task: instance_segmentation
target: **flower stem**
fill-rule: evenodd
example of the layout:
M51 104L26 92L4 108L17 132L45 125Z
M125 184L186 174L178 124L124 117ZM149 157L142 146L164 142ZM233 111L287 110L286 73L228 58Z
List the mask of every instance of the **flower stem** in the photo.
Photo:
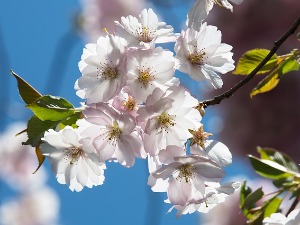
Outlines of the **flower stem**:
M287 39L290 35L294 34L300 24L300 17L298 17L298 18L289 29L279 40L275 41L273 48L271 49L269 53L253 71L242 80L239 82L233 87L227 91L220 95L216 96L212 99L204 101L203 103L205 108L211 105L213 105L220 104L223 99L231 97L239 88L243 86L250 81L265 64L269 61L279 48Z

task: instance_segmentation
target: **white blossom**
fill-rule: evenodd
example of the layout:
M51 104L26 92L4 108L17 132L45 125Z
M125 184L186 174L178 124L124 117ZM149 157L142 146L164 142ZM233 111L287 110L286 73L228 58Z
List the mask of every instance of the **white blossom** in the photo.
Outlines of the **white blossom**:
M231 51L232 46L222 43L221 42L221 32L214 26L207 26L205 22L201 27L199 33L192 28L187 29L186 31L182 31L181 35L178 39L175 46L176 56L178 60L178 70L187 74L196 81L207 80L216 88L222 88L223 82L219 75L220 74L224 74L234 69L234 62L232 58L233 54Z
M132 93L132 92L128 86L125 86L120 92L112 101L112 106L119 111L123 113L128 113L134 117L138 116L137 115L137 111L140 104L138 103L140 103L137 99Z
M160 43L173 42L177 39L177 35L173 34L173 30L172 26L168 25L164 22L159 22L158 18L151 8L147 9L144 9L139 16L139 19L130 15L131 16L123 17L121 18L121 22L116 21L116 34L121 37L125 38L128 42L130 47L137 47L148 48L155 43Z
M266 217L263 221L263 225L299 225L300 221L300 210L298 209L294 209L292 212L291 211L287 217L284 214L280 213L274 213L269 216L271 217Z
M226 0L197 0L193 6L192 7L187 16L187 21L186 23L189 28L193 28L197 31L199 31L202 24L202 21L206 19L211 9L213 8L214 4L216 4L220 6L229 9L232 13L233 9L233 6ZM243 0L229 0L235 4L239 4L243 2Z
M134 96L141 101L145 102L147 98L157 86L162 89L168 89L164 84L172 79L174 73L175 61L172 52L165 50L160 47L156 48L151 48L146 50L136 49L131 51L128 56L127 63L128 72L127 76L128 76L127 84Z
M84 135L88 137L92 137L92 144L98 153L99 159L103 162L107 160L116 160L125 167L129 167L133 166L135 161L135 157L145 158L146 154L144 151L143 144L138 130L136 130L136 126L135 119L129 114L121 114L115 110L107 104L101 103L93 104L86 108L84 114L86 117L86 121L90 123L80 134Z
M83 138L78 134L78 130L68 126L58 132L51 129L45 132L43 140L45 143L40 146L42 152L50 161L53 173L55 174L58 182L62 184L67 184L72 191L81 191L86 186L90 188L104 183L104 174L105 164L99 161L95 150L85 143L89 143L89 138Z
M181 85L177 87L170 88L165 92L157 88L149 95L145 103L145 106L140 108L138 111L138 115L137 119L144 129L144 144L146 152L153 156L157 155L161 149L165 149L169 145L183 146L184 142L192 136L187 129L195 129L200 126L201 114L194 108L198 103L197 99L193 98Z
M83 75L78 79L75 85L75 89L77 90L77 95L82 98L87 100L88 103L104 102L108 101L117 95L125 84L126 80L126 66L125 57L127 42L122 38L108 34L106 37L100 37L97 42L97 44L88 44L84 50L81 60L79 63L79 68Z
M213 186L206 185L205 189L205 193L203 197L204 198L195 199L191 198L184 206L180 205L174 205L170 210L174 209L173 208L177 209L177 214L176 216L178 217L184 214L190 214L195 212L196 211L204 213L208 213L211 209L218 205L218 204L223 203L228 196L233 194L238 190L240 186L240 182L232 182L227 184L221 185L215 182Z
M190 156L184 156L174 157L173 159L169 158L167 162L160 158L160 159L164 164L168 162L170 163L166 165L153 172L152 175L154 178L159 179L168 180L169 186L168 184L167 190L168 198L171 204L175 205L184 206L192 200L196 200L203 199L205 195L205 190L206 182L219 182L225 173L220 167L208 158L192 155Z
M228 165L232 163L232 155L227 146L222 143L218 141L213 140L209 140L205 139L212 135L212 134L203 131L203 125L201 125L196 131L190 130L190 133L194 136L189 140L191 140L190 145L190 153L193 154L200 155L208 157L218 164L221 168Z

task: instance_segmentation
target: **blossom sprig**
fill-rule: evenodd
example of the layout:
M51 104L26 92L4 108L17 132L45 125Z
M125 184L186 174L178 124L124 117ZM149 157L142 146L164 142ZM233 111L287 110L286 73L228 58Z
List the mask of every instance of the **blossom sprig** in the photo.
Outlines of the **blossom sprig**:
M121 22L115 22L116 33L99 37L96 43L86 45L79 63L79 69L82 75L75 83L76 94L86 102L80 108L76 108L64 99L51 96L43 96L16 74L14 75L18 81L21 96L35 114L28 123L27 131L29 139L26 143L36 147L38 157L41 165L46 156L49 160L53 171L59 183L68 185L71 190L80 191L85 187L90 188L104 183L104 171L107 163L113 162L118 163L127 168L134 166L135 158L149 159L149 184L153 191L167 192L168 200L180 215L197 211L206 211L223 200L224 196L233 193L238 185L229 184L224 186L220 183L225 174L223 167L229 165L233 159L226 145L216 141L205 140L209 135L204 131L201 122L204 111L199 109L199 103L174 75L176 70L185 72L197 81L207 80L216 88L223 86L220 75L230 71L234 68L232 57L231 46L221 43L221 32L215 27L202 24L199 33L190 27L179 35L174 33L172 27L160 21L152 9L144 9L138 18L131 16L121 18ZM175 41L175 55L169 50L156 45ZM186 147L190 139L190 155Z

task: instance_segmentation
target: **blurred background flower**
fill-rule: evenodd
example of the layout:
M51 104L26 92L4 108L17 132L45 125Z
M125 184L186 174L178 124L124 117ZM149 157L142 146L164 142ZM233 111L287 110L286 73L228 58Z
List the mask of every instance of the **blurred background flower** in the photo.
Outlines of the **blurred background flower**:
M50 166L48 162L34 175L31 174L38 164L34 156L34 149L19 145L22 140L14 139L13 135L27 128L24 123L13 128L7 125L20 121L26 122L31 112L25 108L16 91L16 82L9 74L9 68L14 70L43 94L61 95L78 107L81 100L77 97L73 88L75 80L81 75L77 66L86 42L95 41L105 27L109 33L113 32L113 21L130 14L137 16L143 7L152 6L161 19L173 26L178 33L185 24L186 14L195 1L171 0L154 0L150 1L132 0L128 1L116 0L74 0L32 1L13 0L1 2L0 13L0 70L1 76L0 89L0 131L2 132L0 152L0 224L44 225L49 224L79 225L84 224L139 224L151 225L167 224L171 225L182 224L194 225L200 223L197 214L187 215L176 220L174 212L166 215L169 206L162 201L167 197L159 193L152 193L147 183L148 173L145 160L137 160L135 166L129 170L113 163L108 165L105 184L100 187L84 190L79 193L73 193L65 186L58 184L50 171ZM263 76L259 76L240 90L228 100L224 100L221 105L209 107L206 111L204 128L229 147L233 155L233 163L227 170L227 174L254 177L245 156L250 153L255 154L255 146L271 146L292 155L294 159L299 161L300 156L297 152L300 146L299 136L300 108L297 104L300 93L300 78L294 73L284 77L276 89L268 93L250 99L249 92ZM273 44L288 28L299 15L300 2L296 0L246 0L240 5L235 5L233 13L228 10L216 7L210 13L207 22L218 27L222 32L222 41L233 46L234 57L236 61L246 51L253 48L271 48ZM230 88L244 77L228 74L222 76L224 83L222 90L213 91L205 84L199 84L193 81L186 75L179 73L177 75L199 100L207 99ZM294 36L279 49L279 54L283 54L300 45ZM34 220L27 223L29 214ZM173 44L162 47L173 48ZM240 215L237 208L235 215Z

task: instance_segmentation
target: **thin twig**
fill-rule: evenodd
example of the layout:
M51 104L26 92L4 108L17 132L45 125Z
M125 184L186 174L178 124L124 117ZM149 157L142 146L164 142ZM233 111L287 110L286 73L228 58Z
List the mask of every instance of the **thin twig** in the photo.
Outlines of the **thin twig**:
M289 29L279 40L275 42L273 47L270 51L269 53L253 71L242 80L239 82L232 88L222 94L215 97L213 99L207 100L203 102L204 108L205 108L211 105L220 104L220 103L223 99L231 97L238 89L250 81L257 73L271 58L276 52L282 44L286 41L289 36L295 33L300 24L300 16L293 24Z
M291 206L286 214L287 217L290 213L291 212L294 210L299 202L300 198L299 200L299 197L296 197Z

